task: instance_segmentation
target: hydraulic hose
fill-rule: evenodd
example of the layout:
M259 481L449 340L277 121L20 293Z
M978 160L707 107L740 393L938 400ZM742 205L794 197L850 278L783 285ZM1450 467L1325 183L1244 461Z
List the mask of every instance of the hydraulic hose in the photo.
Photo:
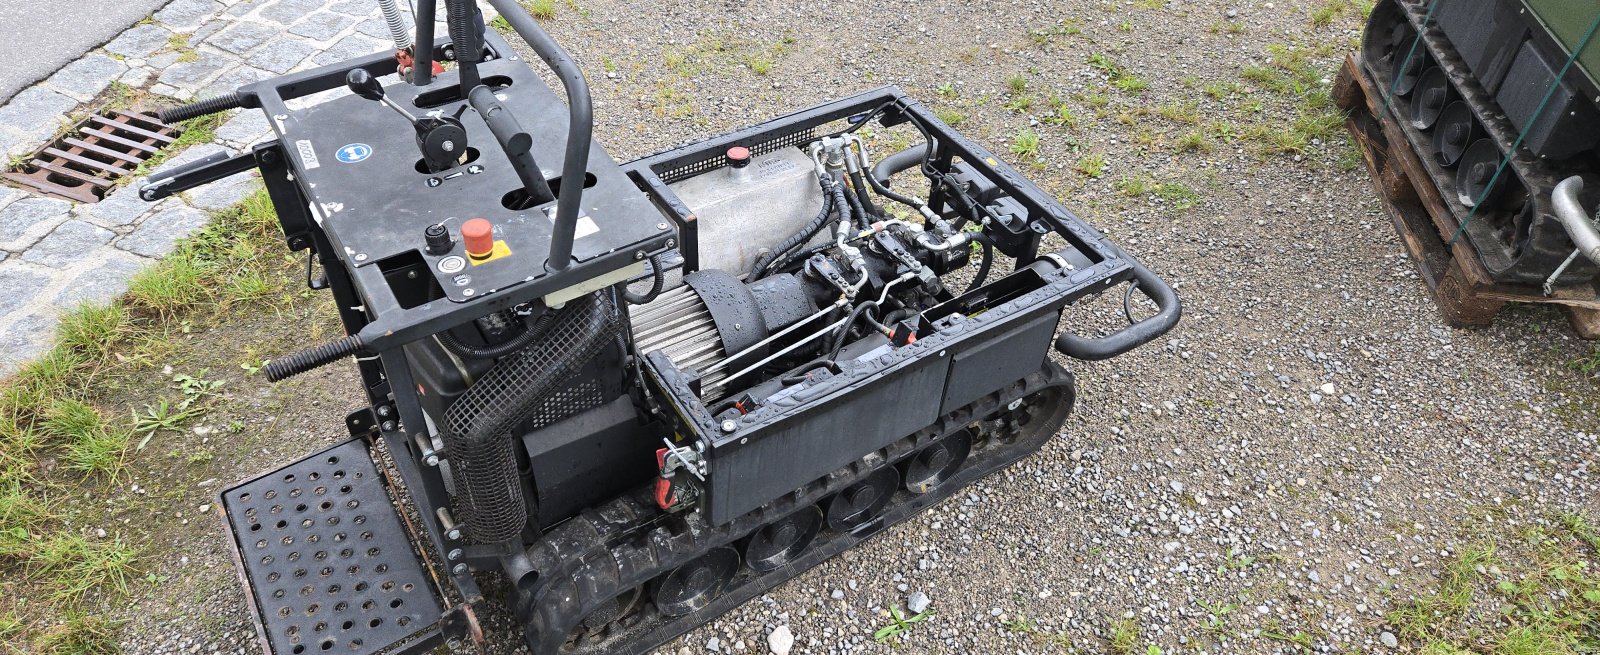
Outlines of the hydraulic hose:
M981 232L968 232L972 240L981 244L981 259L979 267L971 282L964 293L974 291L985 283L991 269L993 261L993 241L988 235Z
M874 166L869 177L875 188L883 188L890 184L892 176L921 164L926 155L927 146L923 144L916 144L886 157Z
M817 215L799 231L792 235L756 261L748 278L753 281L764 277L769 267L783 259L790 253L809 241L828 224L834 209L834 199L829 187L830 181L822 181L824 201L823 206Z
M635 295L623 287L623 297L628 303L636 305L643 305L653 301L663 290L665 279L665 272L662 267L659 255L649 257L649 261L653 274L652 286L648 292L642 296Z
M863 206L862 200L855 191L846 187L843 192L855 214L854 220L850 223L853 227L860 228L864 228L870 224L871 218Z
M477 71L477 65L481 58L481 49L478 30L475 24L482 24L478 19L479 14L475 0L445 0L447 11L447 27L454 48L460 82L461 96L465 97L482 82Z
M870 224L872 219L882 215L882 211L873 204L868 194L868 188L863 179L863 173L859 170L853 170L849 172L853 190L861 206L857 210L860 215L858 219L862 224Z

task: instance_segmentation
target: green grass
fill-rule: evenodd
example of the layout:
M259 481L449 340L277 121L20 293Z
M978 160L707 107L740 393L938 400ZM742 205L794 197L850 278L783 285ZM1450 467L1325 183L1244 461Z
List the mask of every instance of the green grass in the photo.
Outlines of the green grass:
M128 316L125 308L119 304L99 305L84 301L62 316L57 327L57 335L64 346L76 349L95 359L105 358L114 345L125 335L128 328Z
M1029 128L1023 128L1015 134L1009 147L1010 151L1017 156L1027 159L1036 159L1040 152L1040 139L1038 134Z
M62 623L49 627L35 643L36 651L39 655L115 655L121 651L116 639L117 631L122 624L77 611L73 611L67 615Z
M1091 153L1083 157L1075 164L1074 169L1087 176L1093 178L1100 178L1104 173L1107 162L1106 157L1100 153Z
M95 542L75 533L58 533L54 537L44 540L33 560L39 574L50 578L51 593L59 600L70 601L78 598L91 589L104 586L126 596L129 582L136 577L135 561L136 553L119 538Z
M84 613L86 597L113 607L143 579L135 559L142 546L123 535L95 538L84 531L96 525L114 526L106 517L129 508L110 502L116 495L103 491L138 453L128 446L138 419L113 408L168 403L164 397L143 395L160 364L179 361L184 335L231 316L240 303L263 303L267 307L302 296L294 283L303 273L301 260L287 256L269 199L259 191L231 210L216 213L211 223L183 241L157 265L138 276L129 293L108 306L80 305L63 314L52 347L0 383L0 570L8 587L28 586L28 603L0 609L0 631L17 633L0 640L31 653L93 653L114 651L115 623ZM171 377L173 388L154 392L180 395L181 401L155 413L161 426L172 429L210 409L219 395L218 381L206 379L203 372ZM94 498L92 503L56 500L81 497ZM147 531L134 529L136 539Z
M69 398L59 398L45 410L40 428L43 434L66 449L66 461L70 468L87 473L102 473L114 477L121 467L129 436L128 430L111 423L95 408L81 401Z
M539 19L546 19L553 18L556 13L556 0L524 0L522 4L532 17Z
M1180 136L1176 144L1179 151L1184 152L1192 152L1196 151L1203 152L1211 150L1211 144L1206 138L1204 134L1198 131L1191 131Z
M1448 655L1470 652L1487 652L1495 655L1574 654L1600 651L1600 634L1593 630L1600 622L1600 575L1596 574L1599 537L1586 515L1561 510L1514 536L1507 534L1480 535L1483 540L1465 548L1446 564L1429 590L1412 596L1385 617L1401 637L1420 643L1425 654Z
M1021 94L1026 91L1028 83L1026 77L1020 74L1011 76L1006 82L1008 90L1013 94Z
M1110 624L1108 646L1110 652L1116 655L1126 655L1133 652L1139 638L1139 626L1135 619L1123 617L1115 620Z
M1186 210L1192 208L1198 203L1199 195L1193 188L1178 182L1164 182L1148 177L1136 177L1118 181L1115 186L1125 196L1136 198L1154 197L1178 210ZM1231 563L1225 563L1224 566L1231 567ZM1247 562L1239 565L1248 566Z
M965 119L965 115L961 112L952 108L939 108L934 111L935 116L941 121L951 127L958 127Z
M873 640L878 643L889 643L898 647L900 635L910 630L916 624L924 621L933 616L933 610L929 609L907 618L897 605L890 608L890 624L873 632Z

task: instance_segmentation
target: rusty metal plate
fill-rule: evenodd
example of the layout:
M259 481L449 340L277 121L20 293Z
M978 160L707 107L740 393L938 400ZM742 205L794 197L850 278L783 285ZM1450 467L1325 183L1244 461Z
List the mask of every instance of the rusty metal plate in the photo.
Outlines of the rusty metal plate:
M131 173L141 164L175 141L180 131L175 127L161 122L150 114L111 109L88 117L42 148L16 169L3 174L3 178L37 192L79 202L92 203L98 201L115 186L118 179Z

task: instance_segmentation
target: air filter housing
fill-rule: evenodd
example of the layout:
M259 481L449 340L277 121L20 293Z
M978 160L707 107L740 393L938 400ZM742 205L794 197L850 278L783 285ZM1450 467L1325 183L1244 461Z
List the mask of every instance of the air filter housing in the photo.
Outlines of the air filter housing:
M770 335L815 313L817 306L800 278L790 274L773 275L749 285L721 270L702 270L684 277L684 285L663 292L656 300L634 310L630 320L637 352L644 354L659 350L680 370L698 372L702 398L716 398L722 396L722 383L732 371L719 365L728 357L756 346Z

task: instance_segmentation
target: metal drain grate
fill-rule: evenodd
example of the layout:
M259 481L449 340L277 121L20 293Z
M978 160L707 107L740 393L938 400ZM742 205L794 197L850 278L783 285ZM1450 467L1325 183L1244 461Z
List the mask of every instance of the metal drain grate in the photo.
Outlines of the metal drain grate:
M133 172L138 166L175 140L179 133L176 127L165 124L150 114L112 109L89 117L43 148L17 170L5 173L4 178L46 194L85 203L97 202L114 186L117 179Z
M235 540L245 586L252 594L260 628L271 652L280 655L359 655L377 652L434 623L442 612L364 442L354 439L222 492L222 504Z

